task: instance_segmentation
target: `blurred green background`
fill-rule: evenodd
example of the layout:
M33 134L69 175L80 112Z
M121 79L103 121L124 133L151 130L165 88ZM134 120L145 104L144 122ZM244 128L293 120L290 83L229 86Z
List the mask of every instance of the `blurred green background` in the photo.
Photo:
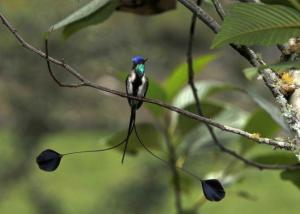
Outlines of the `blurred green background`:
M128 155L124 165L120 164L121 156L119 150L64 158L59 169L51 174L39 170L35 163L35 158L43 149L50 148L63 153L72 151L101 148L106 147L108 142L117 140L119 132L127 128L129 113L127 100L85 88L75 89L59 88L49 76L44 60L22 48L4 26L0 24L0 203L0 213L140 213L175 213L171 171L140 148L135 148L135 141L131 142L133 155ZM147 75L153 83L149 97L158 98L162 92L155 88L157 85L167 89L167 81L176 70L184 70L180 65L185 62L185 57L191 13L178 4L176 9L156 16L140 16L116 11L106 22L85 29L73 35L67 40L62 39L60 32L53 33L50 38L50 55L61 58L77 69L90 80L112 88L124 91L123 81L119 77L124 77L131 68L131 56L142 55L149 58L146 69ZM163 124L171 132L178 156L178 160L184 162L184 166L200 176L220 176L225 184L227 193L226 198L219 203L204 202L200 183L187 177L181 173L183 202L186 213L267 213L299 213L300 206L298 202L300 195L299 189L291 182L281 180L284 176L278 171L260 171L243 165L215 148L203 126L172 114L158 109L151 109L151 105L147 104L138 113L138 124L147 124L157 128L155 134L162 135L159 126ZM249 65L231 49L213 50L209 49L213 34L199 21L195 43L195 57L208 66L201 68L197 77L201 96L205 105L204 110L216 120L226 124L271 136L285 135L274 120L274 115L263 110L246 94L230 89L231 85L253 89L262 96L271 97L260 81L250 82L244 77L242 70ZM1 0L0 10L18 30L25 39L36 47L43 48L43 36L49 27L89 1L73 0ZM218 131L219 138L230 147L242 152L249 158L261 157L261 162L294 161L290 154L274 151L269 147L261 145L257 146L238 137ZM189 100L190 92L181 85L166 101L190 110L194 110ZM143 137L150 147L158 141L159 146L153 146L154 152L165 158L167 151L162 139L151 143L152 135L145 128ZM60 78L70 82L74 80L60 68L53 66ZM278 52L271 48L262 52L269 60L279 56ZM203 55L212 54L211 59L204 63ZM208 3L203 6L214 15L214 11ZM178 120L178 123L167 123L168 120ZM241 148L241 142L248 145Z

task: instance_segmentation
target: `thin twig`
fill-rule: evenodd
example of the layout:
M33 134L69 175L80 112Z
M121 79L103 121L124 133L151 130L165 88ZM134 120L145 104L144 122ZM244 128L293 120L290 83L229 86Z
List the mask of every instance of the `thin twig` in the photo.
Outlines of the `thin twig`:
M225 14L225 12L220 2L218 1L220 0L212 0L212 1L217 12L221 19L224 20Z
M170 139L168 135L169 135L167 132L167 137L165 141L166 142L169 154L169 160L172 173L174 190L175 196L175 203L177 211L178 214L182 214L183 213L182 202L181 192L180 177L178 171L177 172L176 161L177 159L175 149Z
M69 65L64 62L51 57L46 57L46 54L42 51L37 49L25 41L17 32L2 14L0 12L0 18L4 24L12 33L17 39L23 47L38 55L43 58L47 59L51 62L62 67L71 74L78 79L82 83L79 87L89 87L97 89L101 91L109 93L125 98L129 98L157 105L166 109L173 111L190 118L198 121L207 123L226 132L233 133L242 136L258 143L269 145L282 149L289 151L294 151L298 149L298 147L292 143L268 138L259 137L248 132L232 127L221 124L210 119L206 118L185 110L176 107L165 103L161 101L148 98L137 97L128 95L125 93L105 87L101 85L91 82L85 78ZM62 87L69 87L67 84Z
M75 88L80 87L84 85L83 81L81 78L80 81L82 83L74 84L70 84L59 82L61 81L57 79L51 68L50 61L49 63L48 45L48 41L46 38L45 43L45 52L46 56L45 57L47 64L48 70L50 74L50 75L54 81L55 82L59 85L58 86L62 87L66 87Z
M198 115L203 116L204 116L201 106L201 102L199 98L197 93L197 89L195 85L194 75L193 62L193 53L192 55L194 37L196 24L196 16L194 13L192 16L189 34L188 46L187 50L187 54L188 76L188 82L191 88L195 102L195 104ZM232 156L248 165L255 167L261 170L264 169L286 169L286 167L290 167L294 168L294 165L290 165L270 164L262 164L245 158L234 151L225 147L218 139L212 128L209 124L205 123L206 126L213 140L213 142L216 146L220 148L220 150ZM223 11L222 7L218 1L214 0L213 2L217 4L218 4L219 11ZM196 5L200 5L201 1L202 0L198 0Z

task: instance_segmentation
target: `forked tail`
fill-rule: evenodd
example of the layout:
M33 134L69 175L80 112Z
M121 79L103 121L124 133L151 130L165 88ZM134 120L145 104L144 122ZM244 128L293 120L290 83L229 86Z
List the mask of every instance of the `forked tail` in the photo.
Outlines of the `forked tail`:
M135 124L136 112L136 108L132 107L131 106L131 111L130 120L129 124L128 131L127 135L125 139L125 145L122 158L121 163L123 164L124 161L127 148L130 136L133 130Z

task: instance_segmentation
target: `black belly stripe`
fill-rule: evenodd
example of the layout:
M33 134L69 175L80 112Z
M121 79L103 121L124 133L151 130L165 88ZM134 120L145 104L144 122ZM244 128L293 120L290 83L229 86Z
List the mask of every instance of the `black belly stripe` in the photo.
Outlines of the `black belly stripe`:
M137 76L133 82L132 81L133 89L133 95L136 96L138 95L138 89L142 84L142 79L138 77Z
M139 88L142 84L142 79L137 76L136 77L132 83L132 95L134 96L138 96L138 92ZM130 99L128 99L129 101L130 106L135 107L137 109L139 109L143 102L141 101Z

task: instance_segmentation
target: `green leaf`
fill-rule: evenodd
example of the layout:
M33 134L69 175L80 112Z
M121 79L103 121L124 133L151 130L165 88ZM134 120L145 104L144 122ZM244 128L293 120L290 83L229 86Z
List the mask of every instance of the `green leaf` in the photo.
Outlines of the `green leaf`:
M288 0L289 3L290 1L290 3L293 7L299 11L300 11L300 4L299 0Z
M183 86L187 84L188 80L188 68L186 63L182 63L176 68L164 82L163 85L167 94L169 100L172 100L177 94ZM193 65L195 74L196 75L202 72L203 68L209 63L213 61L217 58L217 56L213 54L207 54L209 55L202 56L198 58L193 61Z
M294 1L294 0L262 0L260 1L266 4L269 4L282 5L290 7L294 7L293 3L291 2ZM296 0L297 1L299 0Z
M198 81L194 84L197 90L197 94L200 100L205 99L209 98L208 97L218 93L223 92L230 90L239 90L239 88L233 85L228 84L217 81L206 80L204 81ZM195 102L193 94L191 89L190 86L187 86L182 89L177 94L172 103L174 105L180 108L183 108Z
M260 1L266 4L273 4L282 5L294 8L298 10L300 10L300 1L298 0L262 0Z
M271 117L267 112L261 109L258 110L254 112L253 112L248 121L243 129L243 130L254 134L254 133L258 134L262 137L271 137L279 130L279 126L278 125ZM239 141L240 141L241 147L241 153L245 153L245 152L250 150L254 145L256 145L254 142L243 137L241 137Z
M300 69L300 61L294 61L292 62L284 62L268 65L269 66L252 67L244 69L243 72L245 75L249 80L253 80L258 74L260 69L269 68L271 68L277 72L280 73L287 70L291 68L296 68Z
M239 90L235 86L227 84L222 83L217 81L199 81L195 83L195 86L197 90L197 94L200 100L201 101L206 99L214 94L228 90ZM180 108L185 108L190 105L194 103L195 103L191 88L187 86L180 91L174 99L172 105L176 106ZM171 129L175 129L177 125L179 115L175 112L171 112Z
M278 72L284 71L290 68L299 68L300 70L300 61L296 61L292 62L285 62L273 64L268 66L263 66L259 68L262 69L266 67L269 67L273 69Z
M251 68L247 68L243 70L243 72L245 76L248 80L252 80L255 79L258 75L258 68L256 67L249 67Z
M108 19L115 9L117 5L118 1L116 0L93 0L61 21L55 24L49 28L49 32L51 32L59 29L64 28L63 33L64 37L67 38L74 33L88 26L98 24Z
M242 92L247 94L250 98L270 115L272 119L282 127L285 132L289 133L289 129L283 119L280 112L276 106L272 103L261 96L249 88L247 90L243 90L233 85L225 84L220 82L214 81L200 81L195 83L197 90L199 99L201 100L206 99L210 96L216 93L223 92L227 90L234 90ZM177 95L172 104L180 108L184 108L190 104L194 103L194 98L191 91L190 87L186 87ZM178 114L171 112L171 124L173 131L177 124Z
M139 124L136 124L136 126L139 136L144 144L149 148L152 149L157 149L157 150L161 149L161 145L163 141L163 137L161 133L153 124L147 123L143 123ZM136 154L139 150L143 148L138 141L137 137L135 135L134 131L133 131L129 140L127 152L128 151L129 154ZM125 129L116 133L106 142L110 145L115 145L125 139L127 135L127 129ZM124 148L122 146L116 149L122 152Z
M300 189L300 175L299 170L286 170L282 172L281 171L280 177L281 175L281 179L285 180L290 181L296 186Z
M198 124L195 128L186 133L186 134L183 138L181 143L178 148L178 152L179 154L188 152L190 155L197 154L201 151L203 151L203 147L208 145L212 145L212 139L210 134L205 126ZM249 114L243 110L233 105L227 103L223 103L224 110L214 116L214 120L222 124L228 125L233 127L240 128L244 127L249 118ZM214 127L214 131L219 140L222 144L235 143L239 138L239 136L224 132Z
M211 136L207 129L205 125L198 124L198 126L187 133L184 137L180 142L176 149L177 154L182 158L179 160L187 160L188 168L193 169L191 166L194 165L194 170L200 174L204 175L209 172L215 171L215 176L217 174L221 175L221 172L228 167L228 164L232 162L232 158L224 153L217 147L214 144ZM243 127L248 117L248 113L237 107L230 104L225 103L224 107L225 109L214 117L214 120L219 122L223 124L239 128ZM218 139L220 143L224 145L229 146L237 142L239 136L235 135L231 133L224 132L214 127L214 132ZM210 177L213 175L210 173L206 176ZM227 184L229 183L229 179L225 179ZM192 164L197 163L199 164Z
M212 46L213 48L222 46L231 43L246 45L271 45L285 43L290 37L300 36L300 12L294 9L288 7L277 5L249 4L235 4L230 10L229 15L225 17L221 30L214 39Z
M149 79L149 84L148 91L146 97L156 99L161 101L165 101L167 100L167 96L165 90L158 82L153 79ZM158 117L164 114L166 111L165 109L153 104L145 103L145 107L149 109L154 115Z
M199 126L199 121L193 120L190 119L181 115L179 115L176 130L176 134L184 135L192 130L192 129L197 128L198 124ZM212 118L218 114L223 110L223 108L222 104L218 104L215 102L210 102L206 100L205 100L201 102L201 107L202 111L205 116L205 117ZM188 106L183 109L193 112L197 112L195 104L192 104Z
M286 124L282 116L280 111L279 111L277 106L272 103L253 90L249 88L244 92L247 93L254 102L271 116L271 117L286 133L290 134L290 130L288 126Z
M268 152L270 153L256 155L253 157L251 157L251 161L252 160L259 163L266 164L294 164L298 163L297 159L294 154L290 153L291 152L274 151L272 152Z

